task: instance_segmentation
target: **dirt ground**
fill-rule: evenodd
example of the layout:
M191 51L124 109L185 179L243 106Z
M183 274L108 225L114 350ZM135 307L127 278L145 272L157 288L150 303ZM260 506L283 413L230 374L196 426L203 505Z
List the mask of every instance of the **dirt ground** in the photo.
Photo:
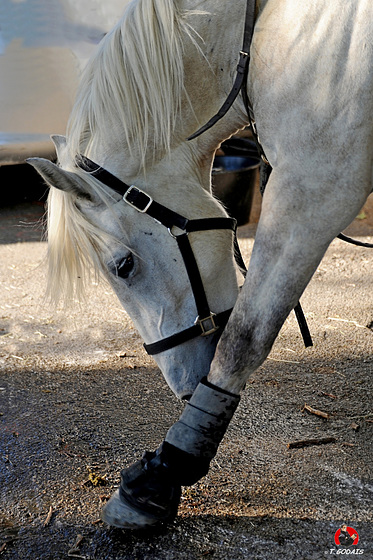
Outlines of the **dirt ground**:
M373 419L372 396L373 303L372 292L373 250L353 247L335 239L302 299L315 347L304 350L294 315L288 318L267 361L250 379L239 407L207 476L193 487L184 489L178 517L174 523L159 531L134 533L106 528L99 520L99 509L118 483L120 470L159 445L170 425L179 418L183 405L175 399L151 358L147 356L131 322L107 286L92 284L86 300L67 312L50 308L43 300L45 285L45 244L40 241L41 231L36 222L43 212L42 205L25 204L0 208L0 556L8 560L57 560L71 557L95 560L189 560L199 559L236 560L318 560L332 556L342 549L334 544L334 535L344 522L358 532L360 542L346 550L367 560L373 558ZM373 243L373 208L370 200L359 220L355 221L347 232ZM247 261L253 244L254 223L240 231L240 243ZM326 439L329 443L289 448L295 441ZM305 405L324 413L324 417L305 410Z

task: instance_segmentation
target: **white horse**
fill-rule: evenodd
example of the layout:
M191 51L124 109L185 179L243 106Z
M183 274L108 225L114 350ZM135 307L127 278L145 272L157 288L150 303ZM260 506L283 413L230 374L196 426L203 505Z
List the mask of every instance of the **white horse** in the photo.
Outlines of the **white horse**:
M249 376L265 359L285 319L296 304L333 238L353 220L372 189L373 47L372 0L332 1L258 0L247 86L261 143L273 169L263 199L263 206L247 277L239 296L229 222L210 223L201 232L195 229L197 219L227 217L224 208L211 196L210 179L213 155L219 143L249 123L244 103L240 95L229 112L211 129L190 142L185 139L217 112L231 89L242 40L246 0L132 0L119 24L107 35L85 70L69 125L67 139L55 138L60 166L38 158L31 161L50 185L49 231L50 291L72 294L83 289L87 265L90 261L109 281L146 342L153 343L189 328L197 316L198 336L166 349L158 345L156 359L174 393L183 399L192 395L180 420L169 431L161 447L122 473L121 486L104 508L103 520L118 527L137 528L169 520L176 514L181 485L193 483L206 473ZM209 309L205 318L196 307L202 283ZM231 316L216 348L224 322L218 314L234 306ZM186 263L188 258L202 278L195 280ZM180 216L194 223L187 234ZM170 222L170 209L180 217ZM156 214L157 204L168 209ZM78 157L81 153L98 165Z

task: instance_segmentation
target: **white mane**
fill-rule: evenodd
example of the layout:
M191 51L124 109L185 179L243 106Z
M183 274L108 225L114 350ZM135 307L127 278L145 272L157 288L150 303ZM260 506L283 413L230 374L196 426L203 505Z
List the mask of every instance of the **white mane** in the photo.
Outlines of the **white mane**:
M183 40L187 34L191 39L191 29L186 20L186 14L180 13L174 0L135 0L129 4L122 18L109 34L105 37L86 67L81 80L75 104L68 124L68 135L71 151L75 154L82 151L88 152L93 139L108 127L108 114L113 122L119 123L129 148L136 146L140 151L143 164L150 149L168 149L177 119L180 113L182 96L184 92Z
M68 149L63 156L62 167L79 175L89 184L93 192L105 199L105 191L97 180L77 168L75 162L77 154L88 155L94 141L103 137L101 131L108 130L108 116L121 127L124 139L130 148L135 146L141 152L139 166L144 165L146 156L156 150L168 150L177 119L180 114L181 102L184 93L183 43L186 36L195 42L191 36L192 30L186 19L187 14L179 12L174 0L134 0L128 6L122 18L110 33L104 38L85 69L79 86L75 103L68 124ZM76 207L72 194L51 188L48 204L48 250L49 278L47 291L53 300L58 300L63 293L66 301L82 297L92 264L97 275L101 270L100 253L109 243L107 235L85 219Z

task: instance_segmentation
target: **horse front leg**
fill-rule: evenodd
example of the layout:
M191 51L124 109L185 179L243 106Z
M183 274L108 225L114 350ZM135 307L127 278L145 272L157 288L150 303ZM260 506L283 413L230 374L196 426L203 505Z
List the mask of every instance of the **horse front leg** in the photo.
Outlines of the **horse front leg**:
M365 202L371 187L370 168L359 163L356 168L345 174L344 181L333 180L338 171L323 173L321 163L319 169L305 177L300 169L297 179L295 170L273 171L263 200L263 206L246 280L241 290L229 321L218 344L208 377L210 383L238 395L250 376L266 359L279 332L289 314L297 304L332 240L351 223Z
M210 388L233 395L239 395L251 374L261 365L268 355L277 336L288 315L298 302L330 243L355 217L365 201L371 187L370 168L362 165L345 174L343 183L335 181L336 173L324 172L322 166L306 176L301 168L297 178L295 169L290 165L290 169L274 170L264 196L262 214L258 228L247 277L227 325L218 344L207 380ZM191 453L197 453L197 443L193 452L190 442L186 445L182 437L178 437L177 422L168 432L166 439L175 446ZM201 441L200 428L196 422L194 434L196 441ZM355 185L359 171L362 182Z

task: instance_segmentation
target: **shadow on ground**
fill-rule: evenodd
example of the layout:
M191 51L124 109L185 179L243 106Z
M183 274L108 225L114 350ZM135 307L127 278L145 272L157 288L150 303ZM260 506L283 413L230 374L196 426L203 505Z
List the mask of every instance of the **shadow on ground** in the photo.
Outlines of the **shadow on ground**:
M8 545L6 557L15 559L32 558L39 560L60 560L70 557L101 560L143 560L147 559L166 560L194 560L208 558L245 560L249 559L262 560L273 558L280 560L319 560L337 553L338 548L334 541L334 534L345 520L336 519L326 522L298 519L280 519L265 517L243 517L239 519L232 517L202 516L180 519L163 531L144 534L128 533L113 529L91 528L84 526L69 526L53 521L49 527L42 526L18 530L14 527L8 529L8 534L17 539ZM361 536L358 545L349 550L365 551L361 558L369 558L367 551L372 550L371 525L359 522L354 528ZM15 550L23 545L23 554Z
M360 534L359 548L366 550L366 559L373 550L371 459L373 436L370 379L373 364L371 356L354 357L339 354L338 360L323 361L304 357L299 363L267 362L249 381L238 410L207 476L191 488L184 488L177 521L159 532L129 532L105 528L99 520L99 510L118 483L120 470L140 457L144 450L156 448L171 424L179 417L183 405L174 399L157 369L102 369L101 366L77 372L70 368L63 371L16 371L0 376L1 450L0 475L3 482L0 491L0 542L5 558L21 560L58 560L69 556L97 560L191 560L199 558L281 560L318 560L335 547L334 535L343 522L353 527ZM288 443L310 439L335 438L330 443L289 449ZM305 402L325 412L330 418L321 418L303 411Z

